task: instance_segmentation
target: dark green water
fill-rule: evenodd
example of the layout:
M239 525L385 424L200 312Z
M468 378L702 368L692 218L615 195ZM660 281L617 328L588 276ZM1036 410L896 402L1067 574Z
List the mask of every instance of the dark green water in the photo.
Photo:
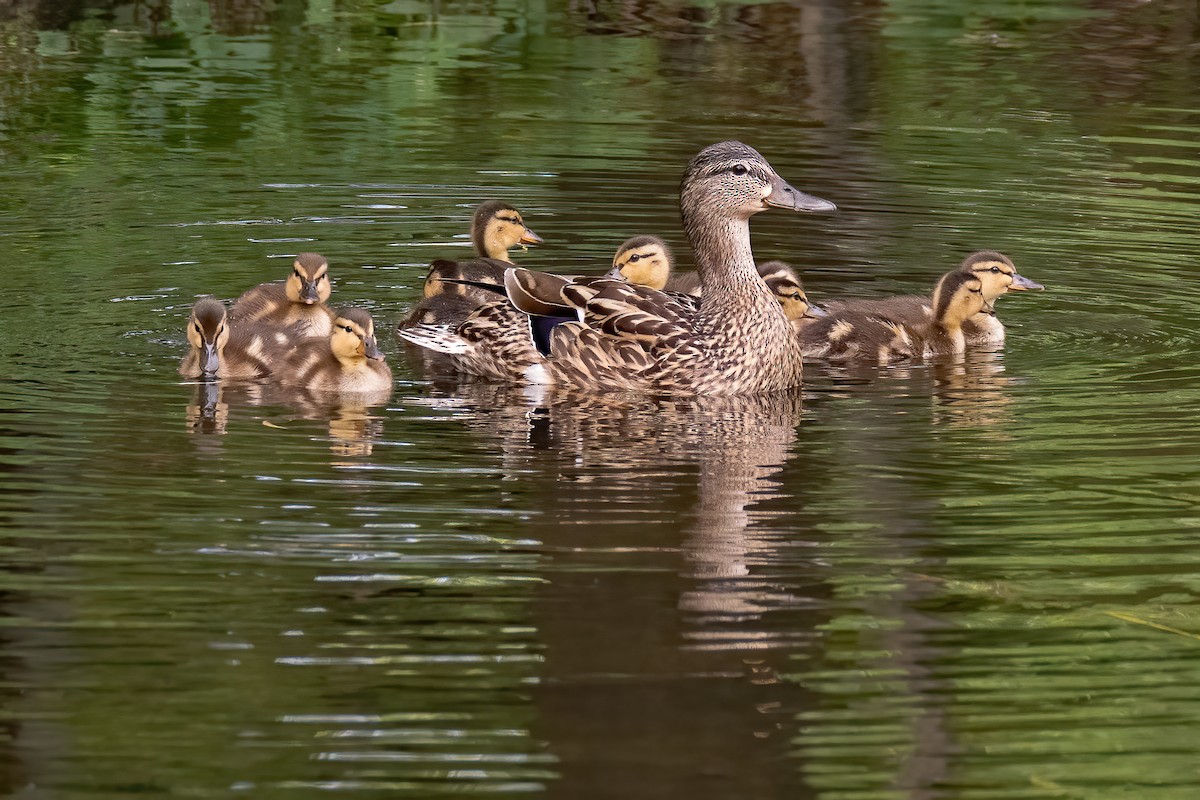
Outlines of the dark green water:
M370 2L359 0L0 4L0 252L4 254L0 325L0 794L21 798L431 796L478 794L565 798L1128 798L1170 800L1200 797L1200 362L1200 24L1195 1L661 3ZM755 253L800 264L812 298L920 291L972 249L999 248L1050 291L1000 301L1010 340L1004 353L863 373L811 366L803 394L743 401L582 403L454 380L384 338L397 388L385 406L328 406L258 386L210 392L177 379L187 309L198 293L227 297L284 273L290 253L314 249L330 257L338 301L368 306L386 329L412 305L431 258L466 254L469 209L487 196L512 200L547 243L519 259L532 268L599 271L627 235L659 232L684 252L674 201L679 172L696 149L727 137L756 145L794 185L837 202L836 217L757 216Z

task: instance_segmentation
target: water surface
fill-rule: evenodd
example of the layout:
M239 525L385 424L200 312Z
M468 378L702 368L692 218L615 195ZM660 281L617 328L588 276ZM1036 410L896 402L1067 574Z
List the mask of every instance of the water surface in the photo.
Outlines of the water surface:
M17 798L435 796L473 794L566 798L1194 798L1200 789L1197 512L1200 159L1200 36L1195 3L1029 2L562 3L325 1L17 4L0 11L0 233L8 279L0 319L0 673L0 789ZM470 209L489 196L513 201L547 243L518 258L532 268L600 271L626 236L663 234L688 262L674 197L681 168L699 147L728 137L754 144L792 184L839 204L835 217L756 216L755 253L799 265L812 298L922 291L972 249L1001 249L1048 292L999 301L1011 340L1003 352L874 371L809 365L803 390L774 397L696 402L544 395L458 379L385 340L397 386L381 405L291 394L269 386L198 386L175 375L188 309L198 294L228 297L284 273L293 253L314 249L330 257L338 302L366 306L386 330L414 304L429 260L467 254Z

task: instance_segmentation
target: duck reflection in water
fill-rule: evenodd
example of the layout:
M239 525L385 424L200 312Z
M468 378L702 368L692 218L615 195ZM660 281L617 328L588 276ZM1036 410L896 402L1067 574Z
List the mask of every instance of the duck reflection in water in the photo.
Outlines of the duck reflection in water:
M260 423L273 428L287 428L291 423L302 420L327 421L331 454L338 459L364 457L372 454L374 442L382 435L384 421L371 410L385 405L389 402L392 392L391 387L374 391L345 393L312 391L297 387L256 382L224 383L211 381L195 383L195 396L186 409L187 430L193 434L225 435L228 431L231 416L236 419L240 409L261 409L278 405L292 412L264 417ZM262 415L246 414L248 421Z
M545 660L533 694L538 714L534 734L553 743L571 743L559 751L562 796L598 798L606 769L620 770L622 786L683 785L696 778L696 764L705 764L705 777L745 773L736 766L750 760L785 768L795 716L807 693L803 686L779 679L824 621L825 568L789 555L809 552L814 529L792 517L781 534L779 513L766 506L794 500L796 488L782 485L779 471L815 440L799 441L802 405L800 390L734 397L668 398L624 395L534 394L511 387L468 383L422 402L453 411L521 489L503 501L521 504L520 537L554 562L531 605L531 620L545 646ZM770 768L757 771L737 796L769 796L781 778ZM698 786L691 797L734 796ZM784 574L777 569L780 556L790 565Z

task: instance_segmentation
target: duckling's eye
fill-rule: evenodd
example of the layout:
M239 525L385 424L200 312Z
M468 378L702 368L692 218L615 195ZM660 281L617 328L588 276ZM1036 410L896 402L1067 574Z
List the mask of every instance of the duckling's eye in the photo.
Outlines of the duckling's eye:
M353 333L353 328L350 326L339 326L345 331L351 333Z
M294 269L293 271L295 276L299 279L303 281L305 277L298 269Z
M197 322L194 326L194 327L197 333L203 335L203 331L198 323Z
M989 271L995 274L1001 273L1002 271L999 267L995 266L992 266Z
M634 254L630 256L629 261L631 263L635 263L640 260L642 256L639 254Z
M737 164L732 167L731 170L732 173L737 176L743 176L747 174L749 170L745 165L741 164Z

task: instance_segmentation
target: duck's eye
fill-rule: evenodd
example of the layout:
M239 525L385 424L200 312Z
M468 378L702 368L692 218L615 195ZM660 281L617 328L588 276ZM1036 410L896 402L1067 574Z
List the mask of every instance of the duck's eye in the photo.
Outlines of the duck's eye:
M293 272L295 276L296 277L302 281L306 278L305 277L298 269L294 269Z
M993 266L989 271L995 274L1001 273L1002 271L999 267L995 266Z
M350 326L339 326L345 331L351 333L353 333L353 328Z
M197 322L194 326L194 327L197 333L203 335L203 331L198 323Z
M631 263L635 263L640 260L642 256L639 254L634 254L630 256L629 261Z
M738 165L733 166L731 170L732 173L737 176L743 176L747 174L749 170L746 166L741 164L736 164Z

